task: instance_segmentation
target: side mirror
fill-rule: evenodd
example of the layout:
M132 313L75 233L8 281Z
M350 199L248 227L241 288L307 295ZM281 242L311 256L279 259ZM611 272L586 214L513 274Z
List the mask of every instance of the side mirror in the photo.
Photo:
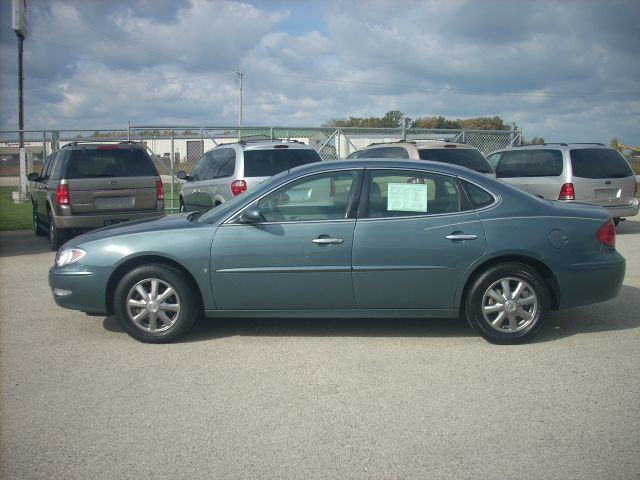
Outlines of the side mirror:
M27 177L27 180L31 181L36 182L41 180L41 176L37 173L29 173Z
M262 215L259 210L256 206L251 206L243 211L240 217L239 222L242 224L252 224L261 223L265 221L264 217Z
M186 174L187 173L183 170L181 170L177 172L176 177L181 180L185 180L188 181L191 179L190 175Z

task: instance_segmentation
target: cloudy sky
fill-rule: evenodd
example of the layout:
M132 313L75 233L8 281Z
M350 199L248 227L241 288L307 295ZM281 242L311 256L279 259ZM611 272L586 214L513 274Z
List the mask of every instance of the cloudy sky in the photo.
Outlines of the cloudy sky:
M132 124L225 126L237 125L239 88L235 71L244 73L244 123L248 126L317 126L336 118L379 116L390 110L399 110L412 118L441 115L451 119L497 115L523 129L525 138L543 137L548 141L598 141L608 144L615 135L622 143L640 146L640 0L439 0L431 1L379 0L273 1L174 0L27 0L29 31L25 44L25 129L92 129L125 128L129 120ZM17 130L17 39L11 28L11 0L0 0L0 93L1 109L0 130Z

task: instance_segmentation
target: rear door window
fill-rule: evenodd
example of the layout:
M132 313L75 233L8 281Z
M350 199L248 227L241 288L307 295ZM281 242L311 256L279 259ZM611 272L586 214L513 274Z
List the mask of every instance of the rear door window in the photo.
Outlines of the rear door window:
M211 152L213 160L213 178L222 178L232 176L235 170L235 163L236 155L234 149L224 148L225 149L215 150Z
M561 150L547 149L524 150L503 151L502 157L497 165L496 172L497 177L502 178L533 177L560 176L563 171L563 160Z
M322 161L319 155L314 149L286 148L279 149L253 150L245 150L244 155L244 177L268 177L301 165Z
M470 148L439 148L437 149L419 149L419 157L423 160L434 161L462 166L475 171L483 173L493 173L493 169L487 160L480 151Z
M573 174L576 177L593 179L610 178L622 178L632 176L633 172L630 166L620 153L612 149L596 148L581 148L570 151L571 162Z
M461 211L461 197L455 179L451 177L427 172L408 171L381 170L372 172L368 190L368 206L367 217L374 218L397 217L449 213Z
M138 148L134 149L110 148L106 149L97 149L75 150L71 151L68 162L67 171L67 179L73 179L108 177L132 177L157 176L156 170L151 159L144 150Z

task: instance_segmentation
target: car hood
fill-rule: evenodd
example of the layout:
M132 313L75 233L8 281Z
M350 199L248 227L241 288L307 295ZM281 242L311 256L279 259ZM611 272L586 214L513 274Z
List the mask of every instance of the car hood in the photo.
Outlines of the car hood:
M76 237L67 243L67 246L77 245L82 243L132 234L151 232L158 232L178 229L197 228L200 224L189 220L189 214L183 213L172 215L131 221L118 224L97 229Z

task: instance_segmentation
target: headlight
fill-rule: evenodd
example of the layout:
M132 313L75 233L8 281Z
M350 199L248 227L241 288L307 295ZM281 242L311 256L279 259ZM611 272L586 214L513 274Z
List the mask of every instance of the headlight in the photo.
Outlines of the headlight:
M77 248L65 248L58 251L56 258L55 263L57 267L61 267L75 262L82 258L86 253L84 250Z

